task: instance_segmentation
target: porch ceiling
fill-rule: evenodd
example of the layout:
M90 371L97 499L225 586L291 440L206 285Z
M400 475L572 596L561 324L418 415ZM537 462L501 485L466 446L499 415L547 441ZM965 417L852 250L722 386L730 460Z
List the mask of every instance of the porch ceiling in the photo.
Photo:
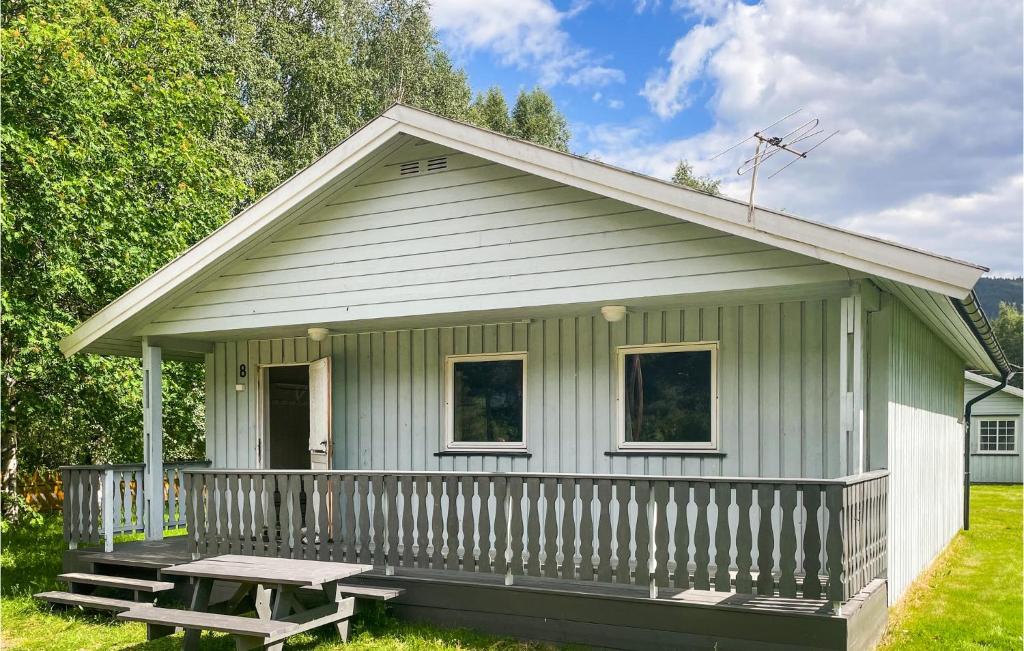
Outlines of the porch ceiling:
M310 327L325 327L333 334L348 334L372 331L390 331L452 326L523 322L530 320L590 314L598 315L602 306L612 304L625 304L629 310L653 310L694 306L724 306L768 302L827 298L847 296L858 292L858 280L848 280L719 292L700 292L626 299L615 297L604 300L551 305L543 305L487 310L471 310L459 312L402 315L386 318L320 322L299 322L287 325L176 334L172 336L149 336L151 343L162 346L164 358L188 361L202 361L204 351L215 342L302 337L306 337ZM102 338L88 347L85 351L100 354L139 357L143 336L126 339Z

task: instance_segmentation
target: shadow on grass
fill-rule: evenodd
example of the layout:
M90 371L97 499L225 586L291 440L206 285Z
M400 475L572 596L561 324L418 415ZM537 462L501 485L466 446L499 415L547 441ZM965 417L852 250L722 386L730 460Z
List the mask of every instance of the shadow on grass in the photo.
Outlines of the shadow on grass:
M33 526L5 527L0 554L4 628L4 649L132 649L151 651L180 648L182 634L147 642L143 625L120 622L108 614L53 607L33 601L31 595L38 592L64 588L55 578L61 571L64 544L62 519L59 513L45 516L41 525ZM383 604L374 603L361 610L352 620L352 635L349 644L341 644L332 626L290 638L286 648L307 651L380 651L395 649L414 651L443 651L469 649L486 649L494 651L516 651L550 649L549 645L504 639L464 629L445 629L397 620ZM202 649L235 649L231 636L203 634Z
M5 526L1 541L0 566L2 577L0 593L4 598L26 596L42 591L55 589L59 587L56 577L60 572L62 555L64 549L62 516L58 513L45 515L40 525Z

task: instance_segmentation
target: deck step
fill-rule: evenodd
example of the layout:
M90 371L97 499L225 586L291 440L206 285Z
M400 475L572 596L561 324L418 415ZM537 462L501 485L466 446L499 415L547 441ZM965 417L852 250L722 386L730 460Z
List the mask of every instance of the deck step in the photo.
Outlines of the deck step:
M362 585L354 585L342 584L339 588L344 597L354 597L358 599L362 599L380 601L387 601L395 598L401 595L405 591L400 588L390 588ZM324 595L322 589L318 586L307 587L300 588L303 592L314 593Z
M136 607L119 614L118 619L170 627L198 630L208 630L237 635L266 638L278 638L287 635L298 628L297 624L289 622L266 620L251 617L230 615L132 604Z
M61 605L78 606L85 608L118 612L122 612L142 607L152 607L143 603L122 599L57 591L34 594L35 599Z
M108 575L73 572L59 575L57 579L70 584L84 584L151 593L160 592L174 589L175 585L171 582Z

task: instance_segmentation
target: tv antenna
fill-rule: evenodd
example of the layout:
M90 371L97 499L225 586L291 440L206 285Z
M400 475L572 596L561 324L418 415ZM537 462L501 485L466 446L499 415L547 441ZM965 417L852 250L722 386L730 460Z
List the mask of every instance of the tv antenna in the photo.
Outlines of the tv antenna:
M754 155L742 162L737 169L737 174L741 176L749 172L751 181L747 219L748 223L753 223L755 209L754 198L757 178L761 165L778 154L784 153L794 157L770 174L766 179L771 179L799 160L806 159L809 153L837 134L838 129L822 137L825 130L819 127L820 122L819 118L811 118L792 128L786 127L790 130L780 135L770 135L769 131L790 120L804 109L798 109L715 155L709 160L713 160L752 140L757 140Z

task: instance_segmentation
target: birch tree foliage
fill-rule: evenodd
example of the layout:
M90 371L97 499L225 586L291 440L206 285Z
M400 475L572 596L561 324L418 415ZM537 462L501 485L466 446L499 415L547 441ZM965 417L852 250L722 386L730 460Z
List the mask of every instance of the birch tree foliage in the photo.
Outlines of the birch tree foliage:
M2 294L3 431L5 480L20 457L30 467L89 461L124 461L141 457L141 408L138 360L79 355L65 360L56 345L73 327L223 222L249 191L233 168L231 148L219 134L233 130L242 117L230 77L206 71L203 34L192 20L155 1L46 0L6 4L0 42L3 51L2 120ZM166 378L168 457L195 451L201 423L201 374L170 364Z
M430 23L427 3L420 0L311 0L300 2L277 0L183 0L180 7L196 17L207 33L210 65L235 77L239 100L248 118L235 135L244 156L243 173L257 197L325 153L398 100L454 119L466 119L471 95L465 74L455 67L439 44Z
M141 459L141 405L138 361L82 355L65 360L56 343L79 323L211 231L237 211L332 148L397 100L460 120L474 119L469 82L437 42L424 0L178 0L177 4L150 0L23 0L6 4L2 24L3 71L2 180L3 433L5 464L20 458L27 467ZM165 364L165 458L203 455L203 371L197 364ZM523 94L498 130L563 148L569 137L564 119L546 93L536 90Z

